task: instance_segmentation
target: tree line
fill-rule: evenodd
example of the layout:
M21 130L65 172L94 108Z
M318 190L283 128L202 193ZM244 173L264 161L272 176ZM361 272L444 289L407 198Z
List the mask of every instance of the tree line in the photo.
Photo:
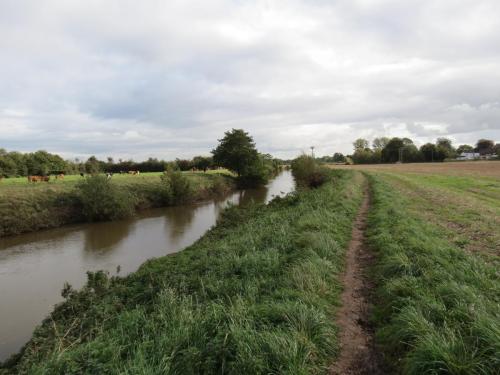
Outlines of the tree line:
M64 160L61 156L41 150L32 153L10 152L0 148L0 177L17 177L33 175L46 176L52 174L79 174L117 173L130 171L151 172L162 172L168 170L188 171L193 169L205 171L220 167L227 168L236 174L241 185L259 184L267 182L268 178L279 170L281 163L278 159L274 159L271 155L259 153L251 136L241 129L233 129L224 134L218 145L212 152L212 156L196 156L191 159L176 159L172 161L168 161L151 158L141 162L120 159L116 162L111 156L104 160L100 160L93 155L86 160Z
M407 162L441 162L447 159L454 159L463 153L470 153L475 152L482 156L489 155L500 157L500 144L488 139L481 139L476 142L475 146L464 144L455 147L450 139L446 138L438 138L435 143L427 143L418 148L410 138L398 138L378 137L373 140L371 147L368 140L360 138L353 142L354 154L347 156L356 164L369 164L384 163ZM335 154L332 161L337 162L342 162L343 154Z

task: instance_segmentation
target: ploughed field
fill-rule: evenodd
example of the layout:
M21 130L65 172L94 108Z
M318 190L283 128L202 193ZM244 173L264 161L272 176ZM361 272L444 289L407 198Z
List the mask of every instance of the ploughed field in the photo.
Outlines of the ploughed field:
M4 364L4 373L154 373L177 374L210 373L245 374L299 374L356 373L449 374L498 374L500 367L500 230L500 163L458 163L343 167L327 172L328 178L319 188L298 192L263 205L227 209L218 224L196 243L177 254L148 261L135 273L123 278L109 277L102 273L90 273L87 285L80 292L67 288L63 291L66 301L55 308L20 354ZM345 341L347 331L367 336L366 343L374 344L368 359L381 363L376 366L351 362L361 361ZM346 300L354 305L358 298L363 298L360 308L367 308L366 321L340 319L339 311ZM353 277L363 279L364 291L354 291L348 299L341 298L346 267L357 272ZM346 256L353 248L372 260L358 267L352 253L346 265ZM352 324L362 324L361 330L350 330ZM356 247L350 239L354 232L357 237Z

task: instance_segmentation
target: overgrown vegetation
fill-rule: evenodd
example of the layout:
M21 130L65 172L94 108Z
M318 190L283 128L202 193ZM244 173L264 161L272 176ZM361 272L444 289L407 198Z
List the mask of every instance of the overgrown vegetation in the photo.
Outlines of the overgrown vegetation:
M135 211L135 200L133 195L128 191L115 185L106 176L100 175L88 176L76 186L76 193L77 199L81 207L81 211L84 218L88 221L99 221L120 219L132 216Z
M291 166L293 175L299 187L318 187L322 185L327 179L329 174L328 170L316 161L313 157L303 154L292 161Z
M240 374L244 373L305 374L325 373L336 351L336 340L333 313L339 297L340 286L337 277L342 268L344 250L349 240L352 223L361 201L361 185L352 172L334 171L336 184L324 184L321 188L294 194L273 201L267 206L254 206L224 215L220 223L197 243L178 254L148 261L137 272L125 278L109 277L102 273L90 273L87 285L80 292L65 287L66 302L58 306L37 330L22 353L5 365L3 373L59 373L64 374L99 373L152 373L175 374L210 373Z
M102 175L92 176L71 181L38 184L29 186L24 180L22 184L4 184L0 190L0 237L3 236L57 227L66 224L87 221L112 220L129 216L140 209L185 203L208 198L226 193L234 188L233 178L227 174L217 173L192 173L168 172L163 180L159 175L123 176L115 176L109 179Z
M445 229L429 223L408 208L412 200L387 183L382 176L371 177L373 188L373 207L369 222L369 240L377 255L377 264L373 274L378 283L376 312L377 338L388 356L388 362L405 374L497 374L500 367L500 282L497 268L482 257L466 252L457 244L449 241Z

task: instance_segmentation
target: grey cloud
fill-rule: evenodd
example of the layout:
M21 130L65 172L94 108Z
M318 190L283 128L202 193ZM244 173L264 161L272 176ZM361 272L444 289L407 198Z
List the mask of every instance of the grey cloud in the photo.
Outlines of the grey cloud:
M208 153L218 138L231 127L242 127L254 135L260 149L284 157L291 157L314 144L320 153L351 152L351 141L358 136L396 135L411 136L421 143L443 135L471 143L479 137L500 138L500 48L500 26L497 21L500 5L497 1L394 1L295 1L287 2L214 0L205 2L107 1L90 0L86 2L53 0L42 3L32 0L5 0L0 5L0 87L0 147L25 150L43 148L69 155L114 155L118 157L188 157L198 153Z

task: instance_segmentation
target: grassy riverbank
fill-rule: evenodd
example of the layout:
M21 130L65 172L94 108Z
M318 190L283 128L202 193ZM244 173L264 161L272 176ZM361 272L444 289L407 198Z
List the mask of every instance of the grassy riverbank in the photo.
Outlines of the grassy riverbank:
M500 282L498 274L498 241L500 234L498 227L498 180L487 178L417 174L384 173L371 175L373 191L373 205L369 223L369 241L377 256L377 264L373 272L374 278L378 283L375 320L378 340L390 363L399 372L406 374L497 374L500 367Z
M78 176L66 176L64 181L54 181L29 184L26 179L4 179L0 186L0 237L15 234L56 227L66 224L86 221L90 219L85 214L81 194L78 188L85 179ZM162 173L149 173L138 176L116 175L109 181L109 185L112 190L111 197L116 196L124 197L129 211L133 211L153 207L159 207L176 203L173 198L165 197L165 181L161 180ZM213 196L226 193L234 188L234 179L226 172L222 171L218 173L182 173L189 185L189 193L178 199L184 203L206 199ZM108 203L96 201L95 207Z
M37 330L21 355L7 364L4 373L167 373L280 373L299 374L324 373L336 351L334 312L339 300L340 287L338 277L343 267L343 255L351 233L351 227L362 198L362 180L357 173L333 171L332 179L319 188L275 200L267 206L255 206L243 209L233 208L225 212L219 224L194 245L177 254L148 261L135 273L123 278L108 278L103 273L90 274L87 286L79 292L65 289L66 302L58 306Z

